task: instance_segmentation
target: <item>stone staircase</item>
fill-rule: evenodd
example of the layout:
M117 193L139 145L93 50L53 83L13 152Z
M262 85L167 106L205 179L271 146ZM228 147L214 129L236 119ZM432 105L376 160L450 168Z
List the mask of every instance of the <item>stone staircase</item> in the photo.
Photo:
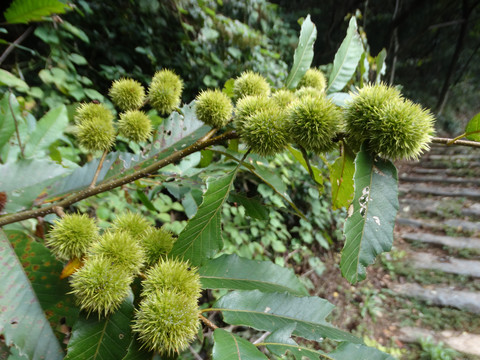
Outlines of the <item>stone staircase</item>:
M462 276L463 281L454 282L420 283L403 279L391 284L391 291L404 298L423 302L427 306L438 306L455 308L468 313L473 317L480 317L480 246L480 150L461 147L434 146L418 163L398 164L400 204L395 233L404 246L406 254L404 261L412 268L419 271L431 271L437 274L451 274ZM444 329L435 331L419 327L401 327L399 340L405 342L416 342L423 337L429 337L469 356L468 359L480 357L480 334L471 333L468 328L452 331L446 323Z

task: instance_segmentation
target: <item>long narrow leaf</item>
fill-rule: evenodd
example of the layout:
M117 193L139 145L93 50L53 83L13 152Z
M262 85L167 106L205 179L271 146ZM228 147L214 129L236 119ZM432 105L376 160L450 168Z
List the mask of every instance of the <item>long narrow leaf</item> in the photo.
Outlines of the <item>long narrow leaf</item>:
M357 26L355 17L352 17L349 23L349 26L347 30L347 34L342 43L335 56L333 64L333 68L328 81L327 94L341 91L352 77L364 50L362 42L357 30Z
M291 89L295 88L308 69L310 68L314 53L313 46L317 35L317 31L315 26L308 15L302 25L298 45L294 55L294 62L291 70L286 80L285 86Z
M242 258L234 254L232 255L223 255L216 259L210 261L204 266L199 269L202 284L204 288L217 289L259 290L265 292L288 292L298 295L308 295L308 292L295 275L292 270L284 268L269 261L259 261Z
M354 183L353 178L355 170L354 160L355 156L348 148L344 147L344 150L340 157L336 159L334 163L330 168L330 178L332 197L332 205L333 209L337 209L348 206L352 202L354 191Z
M21 265L4 232L0 229L0 279L0 309L0 332L5 338L5 342L8 346L13 345L30 359L63 359L63 352L58 340L55 336L32 287Z
M372 263L379 253L390 250L393 240L393 229L398 208L398 180L396 168L390 161L376 158L362 149L357 155L355 162L353 213L347 218L344 230L346 239L341 258L340 267L343 275L350 283L355 283L365 278L366 266Z

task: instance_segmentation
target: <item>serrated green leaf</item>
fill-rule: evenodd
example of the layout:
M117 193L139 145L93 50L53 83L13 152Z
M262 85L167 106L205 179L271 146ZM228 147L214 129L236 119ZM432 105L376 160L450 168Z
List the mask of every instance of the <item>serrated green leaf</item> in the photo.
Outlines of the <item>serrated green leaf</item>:
M225 322L234 325L244 325L260 330L273 332L295 322L296 327L292 334L311 340L319 341L323 338L341 341L349 341L355 343L363 343L360 339L329 324L325 319L330 313L334 306L326 300L316 297L297 297L284 293L263 293L255 289L254 291L233 291L219 299L214 305L212 310L222 312Z
M344 150L340 157L336 159L334 163L330 168L330 178L332 198L332 206L334 210L339 208L346 207L350 204L353 199L354 189L354 183L353 179L355 170L355 163L354 165L355 156L351 150L347 147L344 147Z
M359 61L364 51L362 42L360 36L357 31L357 24L354 16L349 21L349 26L347 30L347 34L337 52L334 59L332 71L329 78L328 85L326 90L327 94L334 93L342 90L352 77L355 71Z
M74 296L66 294L71 290L67 279L60 280L60 276L65 265L56 259L46 247L23 232L12 230L6 230L5 233L13 247L15 252L23 267L24 271L30 282L47 317L51 324L54 330L59 326L61 321L65 321L67 325L72 326L77 319L79 310L74 303ZM64 334L56 333L63 338Z
M118 310L104 318L99 319L94 315L87 318L82 312L79 319L72 329L72 336L68 344L67 355L64 360L81 360L85 359L96 360L122 359L126 354L133 337L131 329L131 323L133 316L134 309L133 302L133 295L131 292L129 297L123 302Z
M480 141L480 113L476 115L468 122L468 123L465 130L465 137L470 140L475 141Z
M310 68L314 53L313 47L317 34L316 28L309 15L308 15L302 25L298 45L295 51L293 64L289 74L286 80L285 87L291 89L295 88L308 69Z
M214 345L212 353L213 360L242 360L246 359L251 360L267 360L269 359L250 342L236 335L221 329L216 329L214 332Z
M20 112L19 108L19 104L14 95L7 91L2 98L0 102L0 150L7 144L9 140L15 131L15 127L14 118L12 114L12 110L16 117Z
M3 69L0 69L0 86L4 86L12 88L15 88L20 91L26 91L30 88L26 82L15 76L11 73Z
M0 164L0 191L6 191L8 200L4 210L8 213L28 209L35 201L38 197L39 202L43 198L42 191L61 177L71 171L50 160L44 159L39 159L35 160L29 159L25 159L12 163Z
M48 16L55 13L60 14L64 14L69 6L58 0L14 0L4 14L4 16L7 22L12 24L17 23L27 23L33 21L41 21L43 16Z
M329 357L334 360L350 360L354 358L356 360L394 360L395 358L388 354L384 353L377 349L366 346L362 344L356 344L348 343L344 342L339 345L336 350L328 354Z
M199 269L203 288L216 289L259 290L263 292L287 292L298 295L308 295L308 292L303 285L295 275L291 269L287 269L268 261L259 261L242 258L234 254L230 255L225 255L210 261L205 265Z
M26 354L29 359L63 359L63 352L58 340L55 336L35 293L21 265L4 232L0 229L0 279L0 309L0 333L4 335L5 343L9 346L13 344L19 349L21 354Z
M186 227L180 234L170 254L170 256L189 260L192 264L197 266L201 265L209 258L216 254L223 246L223 241L221 233L221 210L235 178L238 168L238 166L235 170L217 179L211 181L207 183L207 190L204 195L202 204L198 208L197 212L193 218L189 220Z
M153 359L154 355L154 353L149 351L144 348L141 348L141 344L135 339L137 338L132 338L131 342L128 348L127 354L121 359L124 360L144 360Z
M344 231L346 239L341 258L340 266L343 276L351 283L355 283L365 278L366 266L372 264L376 256L382 252L390 250L393 242L393 230L398 209L398 180L396 168L390 161L374 157L364 150L362 145L362 149L357 155L355 162L353 213L346 220Z
M261 202L257 197L253 198L249 198L239 193L235 193L231 192L229 197L229 201L237 203L245 207L246 215L256 219L263 220L269 220L269 211Z
M35 129L30 136L24 150L25 157L32 157L44 150L47 150L49 146L60 138L68 124L68 120L67 109L65 105L62 105L51 110L38 121Z

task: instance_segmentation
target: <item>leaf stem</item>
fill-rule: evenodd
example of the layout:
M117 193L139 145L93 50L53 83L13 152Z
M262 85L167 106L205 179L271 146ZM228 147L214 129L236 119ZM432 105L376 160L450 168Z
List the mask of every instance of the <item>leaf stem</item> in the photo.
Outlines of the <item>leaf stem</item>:
M105 150L102 155L95 173L89 188L94 188L100 172L103 166L103 164L108 153L108 150Z
M431 142L434 143L448 145L448 146L455 145L471 147L480 148L480 142L463 140L457 140L456 138L452 139L448 138L438 138L436 137L431 139Z
M10 90L10 93L8 97L8 102L9 108L13 118L15 127L16 134L22 158L25 158L24 151L21 141L20 135L19 132L17 119L13 110L12 103L11 105L11 100L10 96L13 96L13 94Z
M308 155L304 147L300 145L298 145L301 151L303 157L307 165L309 173L312 179L316 182L313 170L311 166L310 162L308 158Z
M79 201L98 194L105 192L148 176L156 172L160 169L172 163L176 162L189 155L213 145L219 144L228 139L238 138L238 134L234 131L230 131L218 136L214 138L208 138L207 135L214 133L211 132L191 145L181 150L179 150L164 158L142 169L138 170L131 174L125 176L121 178L109 180L102 183L93 188L87 188L71 194L59 201L47 206L37 209L23 211L13 214L6 215L0 218L0 227L12 223L49 214L55 212L55 207L59 206L65 208Z
M218 326L217 326L207 318L200 314L199 313L199 317L202 322L211 329L214 330L218 328Z

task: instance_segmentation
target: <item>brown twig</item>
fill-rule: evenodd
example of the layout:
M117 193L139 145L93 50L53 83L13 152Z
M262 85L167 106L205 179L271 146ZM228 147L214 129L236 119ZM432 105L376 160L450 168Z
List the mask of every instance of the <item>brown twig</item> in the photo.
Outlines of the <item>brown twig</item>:
M160 169L185 157L193 153L201 150L213 145L219 144L228 139L238 138L238 134L234 131L230 131L214 138L203 138L197 141L193 144L181 150L179 150L164 158L144 168L134 172L121 178L109 180L102 183L93 188L87 188L79 191L68 196L62 200L42 208L29 210L7 215L0 217L0 227L12 223L49 214L55 212L54 208L58 206L65 208L79 201L87 198L113 189L147 176L156 172Z
M438 138L434 137L436 138L432 138L431 142L433 143L442 144L450 146L455 145L473 147L480 148L480 142L463 140L458 140L452 141L455 139L445 138Z
M53 207L55 208L53 209L56 214L61 218L65 217L66 214L65 213L62 207L58 206L55 206L57 207Z
M96 171L93 178L89 188L94 188L98 177L101 170L103 166L103 164L108 153L108 150L105 150L101 158Z
M33 31L34 27L35 26L29 26L31 27L27 28L25 32L12 43L10 44L0 57L0 66L3 62L12 51L18 45Z
M12 107L10 96L11 96L14 94L10 91L8 98L8 102L9 108L13 118L15 127L16 134L20 150L23 159L25 157L24 152L23 146L22 145L18 127L18 122Z
M200 314L199 313L199 317L202 322L211 329L214 330L218 328L217 326L208 319L202 315Z

